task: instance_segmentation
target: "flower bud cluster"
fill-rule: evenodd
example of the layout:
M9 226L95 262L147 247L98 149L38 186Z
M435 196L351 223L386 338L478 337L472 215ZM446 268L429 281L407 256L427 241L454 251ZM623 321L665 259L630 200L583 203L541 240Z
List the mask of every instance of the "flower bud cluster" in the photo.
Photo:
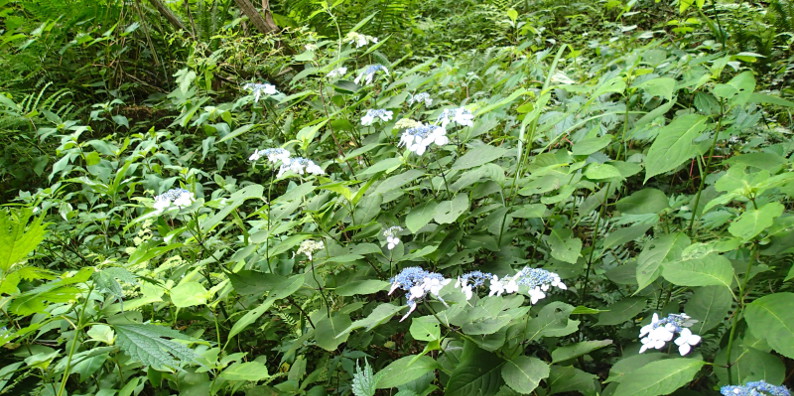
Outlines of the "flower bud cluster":
M173 206L181 209L191 205L195 200L193 193L181 188L174 188L176 189L171 189L166 192L155 197L155 201L153 207L157 210L164 210Z
M399 226L393 226L383 231L383 236L386 238L388 250L393 250L400 242L400 238L396 235L404 229Z
M670 314L665 318L660 319L658 315L654 312L651 323L641 328L640 334L642 346L639 353L642 353L649 349L662 349L678 332L679 336L674 342L678 347L680 355L683 356L687 354L691 351L691 347L696 345L701 342L701 337L692 333L689 328L698 321L693 319L684 313L680 314Z
M278 92L275 86L271 84L265 83L248 83L243 85L243 88L249 91L254 95L254 99L255 103L258 102L263 94L269 96L278 94Z
M392 119L393 112L388 110L382 109L369 109L364 117L361 118L361 123L363 126L367 126L371 125L379 119L384 122Z
M789 389L784 386L776 386L768 383L762 380L759 381L749 382L744 385L732 385L724 386L720 389L720 393L725 396L791 396Z

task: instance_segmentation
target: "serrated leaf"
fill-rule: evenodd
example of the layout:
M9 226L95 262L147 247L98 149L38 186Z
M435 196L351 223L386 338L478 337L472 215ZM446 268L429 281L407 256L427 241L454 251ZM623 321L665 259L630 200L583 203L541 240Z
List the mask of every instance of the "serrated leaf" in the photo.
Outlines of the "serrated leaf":
M632 371L631 374L621 378L621 382L615 391L615 395L649 396L668 395L690 382L705 363L701 360L682 358L674 358L649 363L642 367Z
M685 306L685 312L698 321L691 328L692 332L696 334L702 334L722 323L725 323L725 319L731 308L733 301L730 291L723 287L719 286L698 287Z
M407 383L419 378L435 369L437 365L433 359L427 356L408 355L394 361L377 373L377 383L376 387L380 389L396 387Z
M643 249L637 259L638 263L636 273L638 287L637 291L640 291L649 285L661 275L661 264L668 261L678 259L685 248L691 243L688 237L682 233L675 233L673 234L663 235L655 239Z
M729 288L730 290L734 275L734 270L729 260L723 256L718 254L710 254L704 257L664 263L662 274L665 279L674 284L680 286L701 286L720 285Z
M777 352L789 358L794 360L794 310L791 305L794 300L794 293L786 292L767 295L754 301L747 306L745 313L745 320L754 336L765 341Z
M519 357L506 361L501 370L501 375L506 384L515 391L524 394L529 394L539 385L540 381L548 377L550 372L549 365L536 357L520 356Z
M736 221L732 222L728 229L731 234L746 241L751 239L768 228L773 224L775 218L779 217L783 212L785 208L781 203L775 202L770 202L758 209L750 209L744 212Z
M377 390L377 378L374 374L372 368L366 360L363 369L357 361L356 370L353 376L351 389L354 395L355 396L374 396Z
M677 118L660 130L658 135L649 149L645 163L646 169L646 176L644 182L648 181L651 177L674 169L693 157L698 153L697 148L692 142L706 129L708 117L695 114L688 114Z
M197 357L191 349L182 344L175 342L169 339L187 339L187 337L175 330L160 326L148 324L117 324L112 326L117 334L116 344L129 356L147 366L165 366L180 369L181 363L193 362Z
M29 210L25 210L13 212L4 210L0 210L0 270L4 272L8 272L12 265L16 264L36 248L43 239L46 232L46 227L43 223L43 216L38 217L31 219L33 213Z

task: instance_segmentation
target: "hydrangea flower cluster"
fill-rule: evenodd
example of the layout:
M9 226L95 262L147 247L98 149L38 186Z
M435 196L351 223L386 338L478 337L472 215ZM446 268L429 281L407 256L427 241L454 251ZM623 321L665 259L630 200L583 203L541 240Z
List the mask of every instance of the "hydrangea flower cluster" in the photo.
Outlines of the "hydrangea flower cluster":
M355 32L350 32L345 36L344 42L354 42L357 49L367 45L369 43L375 44L379 41L376 37L365 35Z
M332 79L344 76L347 72L347 67L339 67L335 69L334 69L327 74L327 77Z
M383 231L383 235L386 239L387 243L387 250L393 250L400 242L400 238L396 235L404 229L399 226L393 226Z
M371 84L374 78L376 72L383 71L387 75L389 75L388 69L384 66L380 64L373 64L375 65L370 65L366 67L362 73L357 77L353 80L356 84L360 84L363 80L367 85Z
M720 389L720 393L725 396L791 396L789 389L784 386L776 386L768 383L762 380L759 381L749 382L744 385L732 385L724 386Z
M545 292L549 291L551 287L555 287L564 290L568 288L561 280L558 274L538 268L525 267L513 276L507 276L500 280L495 274L490 281L490 291L489 295L500 295L504 293L516 293L523 287L525 287L530 298L530 302L534 305L540 300L546 297Z
M419 267L407 267L396 276L390 280L392 284L389 295L398 289L406 290L407 304L410 308L400 321L404 320L417 308L417 302L421 301L429 293L437 298L444 303L439 294L440 290L452 281L443 277L443 275L437 273L426 271Z
M290 152L285 149L281 148L269 148L262 150L257 150L249 157L249 161L257 161L263 157L267 157L268 161L271 163L278 163L279 161L284 162L288 161L291 156Z
M324 170L311 160L301 157L292 157L290 152L282 148L270 148L262 150L257 149L249 158L250 161L256 161L266 156L269 162L274 164L281 163L277 176L280 177L289 171L302 175L306 173L318 175L325 174Z
M444 127L440 127L436 125L426 125L422 124L418 126L406 129L402 134L399 146L405 146L408 150L417 154L422 155L430 144L444 145L450 142L446 135L447 131Z
M159 210L164 210L172 206L174 206L180 209L191 205L195 200L193 193L181 188L174 188L176 189L171 189L162 194L155 196L154 209Z
M248 83L243 86L243 88L253 93L255 103L257 103L260 99L263 94L268 96L277 94L278 92L275 86L267 83Z
M325 174L324 170L311 160L301 157L293 157L284 161L283 160L276 177L282 177L286 172L291 171L297 174L302 175L306 173L317 175Z
M379 119L382 121L390 121L393 116L393 112L388 110L382 109L369 109L365 115L361 119L361 123L363 126L367 126L371 125Z
M640 354L651 348L659 350L663 348L667 342L671 341L677 332L679 336L674 342L678 347L680 355L683 356L687 354L691 351L691 347L696 345L701 342L701 337L692 333L689 328L697 322L684 313L680 314L669 314L666 318L660 319L658 315L654 312L651 323L641 328L640 335L642 345L639 352Z
M474 115L470 111L463 107L458 108L450 109L444 109L441 115L437 118L437 123L440 123L442 127L446 128L449 123L454 122L460 125L472 127Z
M297 254L303 254L307 256L309 260L313 260L313 256L314 252L324 249L324 242L319 240L319 242L312 240L304 240L300 245Z
M415 103L419 103L424 102L424 103L426 107L432 105L433 101L433 100L427 92L422 92L415 95L411 95L407 101L409 105L413 105Z
M495 274L478 271L473 271L458 277L454 287L459 288L468 301L473 297L475 288L483 287L488 280L491 291L488 296L498 295L526 290L530 297L531 304L535 304L547 295L544 293L554 287L565 290L567 287L556 273L537 268L525 267L512 276L507 276L500 280ZM440 289L452 281L439 274L426 271L419 267L407 267L390 281L392 285L389 295L398 289L407 290L408 305L410 310L400 321L408 317L416 308L416 304L429 293L438 298L441 302L446 304L439 296Z

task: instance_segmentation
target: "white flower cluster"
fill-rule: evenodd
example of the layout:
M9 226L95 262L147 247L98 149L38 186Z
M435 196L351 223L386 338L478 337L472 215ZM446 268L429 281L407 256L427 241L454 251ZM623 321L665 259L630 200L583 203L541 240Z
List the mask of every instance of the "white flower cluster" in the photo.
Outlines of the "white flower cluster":
M525 267L512 276L507 276L500 280L496 275L479 271L473 271L460 276L455 283L454 287L460 289L467 301L473 297L475 289L484 286L487 280L490 284L490 291L489 296L525 291L530 297L531 304L535 304L541 299L546 298L546 292L552 287L564 290L568 287L562 282L558 274L538 268ZM419 267L407 267L396 276L390 280L392 284L389 294L400 288L407 291L406 296L408 300L409 311L401 320L407 318L416 308L417 302L425 298L427 294L433 295L446 305L439 295L441 289L452 281L439 274L426 271Z
M335 69L334 69L327 74L327 77L330 79L336 78L344 76L347 72L347 67L339 67Z
M307 173L317 175L325 174L324 170L311 160L301 157L292 157L290 152L282 148L270 148L262 150L257 149L249 158L250 161L257 161L263 157L267 157L268 161L274 164L281 163L277 177L281 177L286 173L290 171L300 175Z
M375 65L370 65L365 68L361 74L354 79L355 84L360 84L363 80L367 85L371 84L374 78L375 74L379 71L383 71L387 75L389 75L388 69L384 66L380 64L373 64Z
M558 274L537 268L525 267L514 275L505 277L500 280L497 275L492 275L490 282L490 291L489 295L500 295L504 293L515 293L522 289L525 289L530 298L530 302L534 305L540 300L546 297L546 293L552 286L565 291L568 287L562 282Z
M701 342L701 337L692 333L689 328L697 322L684 313L680 314L669 314L666 318L660 319L658 315L654 312L651 323L641 328L640 335L642 345L639 352L640 354L651 348L659 350L663 348L667 342L671 341L677 332L679 336L674 342L678 347L681 356L687 355L691 351L691 347L696 345Z
M400 238L396 235L404 229L399 226L393 226L383 231L383 235L386 239L387 243L387 250L393 250L400 242Z
M367 126L371 125L379 119L382 121L390 121L393 116L393 112L388 110L382 109L369 109L365 115L361 119L361 123L363 126Z
M447 132L445 128L435 125L428 125L422 124L419 126L406 129L402 134L399 146L405 146L408 150L422 156L430 144L444 145L450 142L446 134Z
M454 122L460 125L472 127L474 115L470 111L463 107L458 108L450 109L444 109L441 115L437 118L437 123L440 123L442 127L446 128L449 123Z
M313 260L313 256L314 252L324 249L324 242L319 240L319 242L312 240L304 240L300 245L297 254L303 254L307 256L309 260Z
M409 105L413 105L415 103L419 103L424 102L425 106L427 107L433 104L433 100L427 92L422 92L415 95L411 95L407 101Z
M262 84L260 83L248 83L243 86L243 88L253 93L255 103L258 102L263 94L269 96L277 94L278 92L275 86L267 83Z
M391 280L392 284L389 295L398 289L406 290L407 303L409 310L400 321L405 320L417 307L417 303L430 294L439 299L442 303L446 304L440 297L439 293L443 287L451 282L451 279L446 279L440 274L432 272L426 271L419 267L409 267L404 269L396 276Z
M153 206L155 210L164 210L170 207L184 208L191 205L195 201L193 193L181 188L174 188L176 189L171 189L166 192L155 197L155 201Z
M352 43L351 42L355 43L356 48L360 48L367 45L369 43L375 44L379 41L376 37L365 35L355 32L350 32L345 36L344 42Z

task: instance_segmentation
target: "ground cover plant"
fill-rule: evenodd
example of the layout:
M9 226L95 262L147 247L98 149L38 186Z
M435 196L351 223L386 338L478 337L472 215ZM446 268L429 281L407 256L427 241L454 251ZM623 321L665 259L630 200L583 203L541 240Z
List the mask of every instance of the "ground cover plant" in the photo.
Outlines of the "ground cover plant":
M3 346L0 393L48 395L322 395L326 394L383 395L789 395L794 371L794 253L792 103L791 3L678 2L360 2L174 1L21 1L1 1L4 87L0 96L3 204L0 208L0 336Z

